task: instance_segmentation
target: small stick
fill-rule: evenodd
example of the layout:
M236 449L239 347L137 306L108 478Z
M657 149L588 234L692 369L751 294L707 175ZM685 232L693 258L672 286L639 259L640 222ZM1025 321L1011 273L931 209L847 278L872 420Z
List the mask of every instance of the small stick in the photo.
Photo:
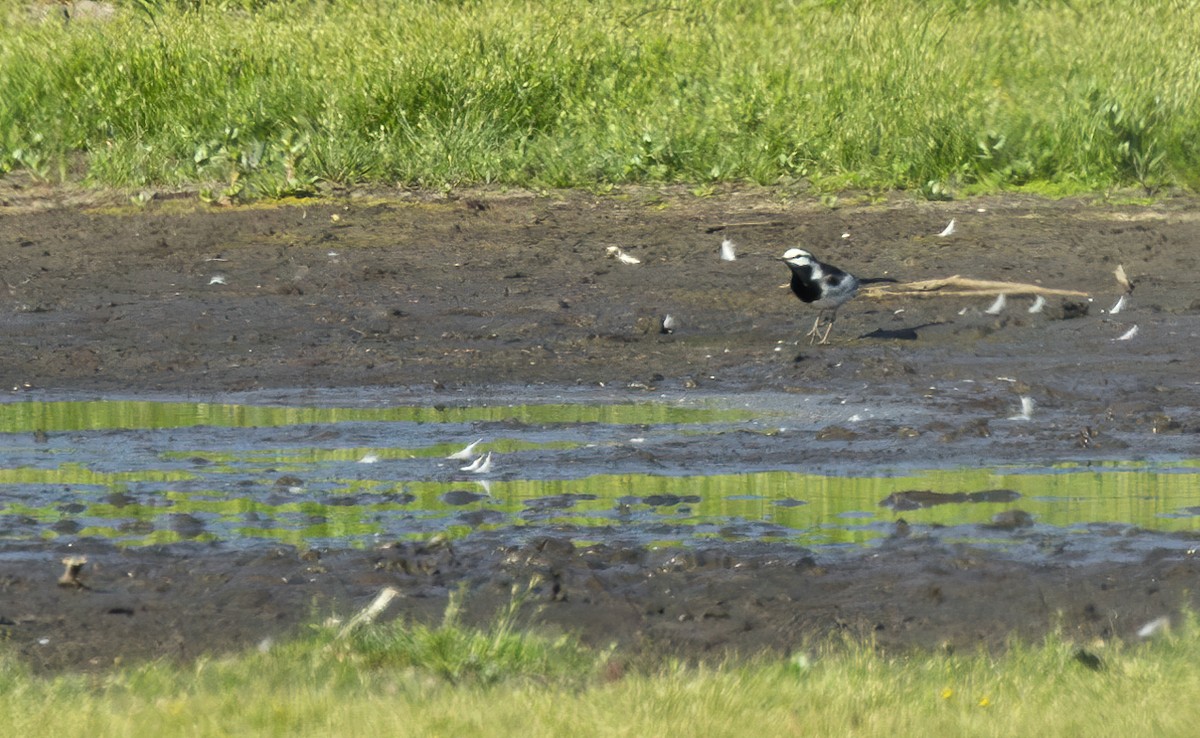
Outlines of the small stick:
M958 274L945 278L889 285L875 285L862 288L861 293L873 297L905 295L922 296L942 295L947 296L972 296L1001 294L1014 295L1037 295L1087 297L1088 293L1079 291L1048 288L1033 284L964 278Z
M403 596L401 592L395 588L390 586L382 589L373 601L366 607L360 611L342 628L337 637L339 639L345 638L351 631L365 624L369 624L385 610L395 598Z
M728 228L739 227L756 227L777 226L784 225L784 221L767 220L769 221L751 221L727 223L723 223L707 227L704 233L711 234Z
M86 556L68 556L61 560L66 569L58 581L58 585L64 587L85 588L86 586L79 578L80 571L87 562Z
M1131 294L1133 292L1134 286L1127 276L1123 266L1119 264L1114 271L1114 275L1119 284L1127 294Z

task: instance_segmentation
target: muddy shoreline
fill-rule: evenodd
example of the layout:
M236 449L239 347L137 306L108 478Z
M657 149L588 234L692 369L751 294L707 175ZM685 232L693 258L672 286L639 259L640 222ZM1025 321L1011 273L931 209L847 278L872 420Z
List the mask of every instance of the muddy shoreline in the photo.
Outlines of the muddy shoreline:
M1143 206L1005 196L931 205L900 198L830 207L767 190L731 190L705 199L674 191L533 194L480 191L456 196L364 191L326 200L214 210L168 194L134 206L127 197L40 189L8 182L0 192L0 271L3 275L0 383L12 401L55 396L164 395L210 398L313 387L372 388L392 401L434 405L484 396L496 402L597 387L625 400L695 393L781 397L836 396L896 411L852 429L831 423L840 464L869 465L900 454L919 462L979 464L1019 458L1104 460L1194 456L1200 425L1195 349L1200 313L1193 277L1200 257L1200 201L1181 197ZM318 613L350 614L386 585L407 593L393 615L437 619L449 592L466 582L471 618L485 620L520 582L539 577L537 627L570 630L598 646L615 639L627 653L712 658L723 653L786 652L837 632L870 639L888 649L999 647L1012 635L1036 639L1053 628L1083 640L1133 636L1144 622L1194 606L1196 563L1187 538L1115 529L1113 539L1140 538L1136 561L1021 560L917 534L855 556L824 557L794 547L734 544L680 553L614 545L595 550L567 545L571 533L519 544L474 535L446 550L402 544L370 551L267 549L250 552L195 545L118 551L103 543L0 543L0 628L16 650L38 669L99 668L153 657L192 658L285 637ZM913 281L957 274L1080 290L1092 300L1052 300L1040 314L1017 296L997 316L985 312L991 300L955 297L858 299L842 308L829 346L810 346L801 338L813 316L783 288L787 270L772 257L797 244L858 274ZM58 587L62 556L87 547L86 589ZM1035 399L1040 422L1017 426L1003 422L1024 396ZM1120 263L1136 285L1126 309L1109 312L1122 292L1112 273ZM797 442L796 457L816 464L828 450ZM717 250L726 236L738 245L740 259L722 263ZM642 262L625 265L607 255L613 245ZM673 333L660 331L668 313L679 322ZM954 217L956 235L936 236Z

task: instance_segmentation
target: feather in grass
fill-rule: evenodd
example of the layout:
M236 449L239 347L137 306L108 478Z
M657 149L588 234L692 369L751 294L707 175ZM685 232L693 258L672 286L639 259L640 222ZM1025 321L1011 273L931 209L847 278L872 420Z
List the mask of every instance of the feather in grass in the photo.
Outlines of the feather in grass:
M994 302L984 312L990 315L999 315L1005 308L1007 304L1007 299L1004 293L998 295Z
M957 229L956 226L956 219L952 218L947 226L936 235L943 238L951 236L955 234Z
M371 464L375 463L379 461L379 456L375 454L366 454L358 460L358 463L365 464Z
M461 450L449 455L445 458L453 460L466 460L471 458L474 452L474 449L484 440L481 438L469 444Z

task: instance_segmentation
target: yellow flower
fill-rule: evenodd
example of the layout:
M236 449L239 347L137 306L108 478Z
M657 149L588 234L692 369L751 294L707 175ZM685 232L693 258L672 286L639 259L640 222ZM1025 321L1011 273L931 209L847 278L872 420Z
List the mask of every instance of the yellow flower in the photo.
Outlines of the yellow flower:
M990 706L990 701L988 697L984 696L978 701L978 706L985 708Z
M941 691L940 695L943 700L948 700L954 695L954 691L951 688L947 687Z

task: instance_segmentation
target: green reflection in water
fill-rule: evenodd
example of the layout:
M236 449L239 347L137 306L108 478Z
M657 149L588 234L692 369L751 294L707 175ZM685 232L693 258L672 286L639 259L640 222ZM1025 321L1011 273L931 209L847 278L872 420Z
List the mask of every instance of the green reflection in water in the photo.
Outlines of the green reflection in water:
M0 468L0 484L52 484L116 486L131 482L160 482L183 481L193 479L194 475L188 472L179 471L147 470L124 472L100 472L92 470L82 465L68 462L52 468L21 467L13 468Z
M530 528L572 526L615 534L638 533L656 525L679 526L682 531L702 526L701 536L764 537L806 544L864 543L887 533L887 524L901 516L912 525L986 523L999 511L1016 508L1030 512L1039 523L1062 526L1094 522L1124 523L1168 531L1200 529L1200 517L1180 513L1181 509L1200 504L1200 475L1195 473L1099 470L1047 473L971 469L930 471L903 477L829 477L781 471L701 477L668 477L640 474L602 475L570 480L517 480L492 482L489 496L463 506L446 504L444 494L456 489L482 493L483 487L470 482L408 482L402 488L416 498L408 504L388 499L387 493L397 491L397 482L356 481L352 491L377 494L361 504L331 505L307 499L270 504L217 491L170 493L174 504L158 514L186 512L197 515L215 515L232 523L236 535L271 538L296 544L315 538L353 538L376 534L407 537L404 527L388 520L415 513L445 521L439 532L463 536L472 529L455 518L460 512L485 509L504 514L504 524ZM957 503L916 510L894 511L878 504L893 491L971 492L999 488L1015 490L1023 496L1012 503ZM88 515L129 517L129 510L94 504ZM235 520L249 512L274 525L238 525ZM560 507L544 503L555 496L570 503ZM738 526L738 522L763 522L768 528ZM785 507L779 501L800 500L807 504ZM297 521L299 515L320 519L312 524ZM678 536L666 535L659 542L664 544Z
M274 467L294 467L325 462L337 462L358 461L369 454L381 461L420 458L442 458L463 448L462 442L454 444L440 444L418 448L374 447L269 449L259 449L244 451L173 451L160 454L161 458L177 460L203 459L216 465L205 471L246 472L246 464ZM488 441L480 446L480 453L490 451L499 454L533 450L569 450L586 445L581 442L558 441L537 443L500 438Z
M753 413L731 409L687 408L658 403L638 403L605 405L561 404L437 408L413 406L373 408L333 408L262 406L179 402L117 401L44 402L36 401L0 404L0 432L67 431L113 429L156 429L201 426L232 427L268 427L360 421L440 423L513 421L539 423L664 424L734 422L753 418Z
M441 532L458 537L474 530L458 514L483 509L501 513L500 523L488 517L481 527L517 526L532 529L571 526L578 538L636 534L640 540L671 546L692 530L699 537L768 538L807 544L864 543L888 533L889 523L901 516L912 525L985 523L998 512L1016 507L1032 514L1038 523L1059 526L1096 522L1125 523L1165 531L1199 530L1200 517L1187 510L1200 504L1200 462L1058 464L1045 471L1014 467L921 471L903 476L835 477L780 471L700 476L662 476L642 474L605 474L576 479L492 481L489 497L462 506L448 505L443 496L451 490L483 491L474 481L440 482L418 480L322 478L319 467L322 462L356 460L369 451L383 458L442 457L456 447L437 445L414 449L318 448L163 454L172 459L202 457L216 463L194 472L154 470L99 472L71 462L52 467L0 469L0 530L25 531L0 535L54 536L35 527L7 524L18 517L44 524L75 517L87 525L76 535L109 537L129 544L155 544L184 539L171 525L171 514L187 513L202 518L207 526L198 539L267 538L297 545L319 539L363 545L370 536L406 537L431 535L429 521ZM244 466L258 464L275 469L300 469L307 485L323 489L321 501L302 489L294 493L272 486L278 470L242 485L187 491L152 486L204 479L215 472L257 472ZM1023 496L1012 503L959 503L902 512L880 507L880 500L897 491L971 492L1010 488ZM30 503L6 494L3 484L69 487L54 504ZM501 438L487 447L502 452L577 447L573 442L534 443ZM277 422L331 422L330 417L297 420L293 409L250 408L268 413ZM146 483L130 504L113 505L104 496L126 490L132 483ZM64 493L85 504L83 512L68 514L59 509ZM121 406L179 408L232 407L153 403L114 403ZM300 413L386 413L414 411L414 407L373 411L307 410ZM329 504L323 500L344 495L364 495L348 505ZM665 411L665 406L629 405L628 412ZM45 407L108 405L112 403L44 403ZM395 498L401 491L415 496L410 503ZM112 417L93 427L117 427ZM806 503L794 506L777 504L790 499ZM364 464L363 474L381 473ZM554 406L587 411L585 406ZM659 495L656 507L646 502Z
M612 508L621 497L696 496L700 501L656 508L672 524L718 523L729 520L761 521L781 527L780 537L811 543L861 543L886 533L877 525L902 517L912 524L962 525L989 522L995 513L1015 508L1031 513L1038 523L1062 526L1096 522L1127 523L1155 530L1200 530L1200 518L1180 511L1200 503L1200 475L1193 473L1139 471L1094 471L1063 473L1018 473L1014 470L934 470L903 477L832 477L776 472L700 477L666 477L639 475L605 475L573 480L503 482L492 485L492 495L501 501L500 510L519 510L527 500L554 495L595 495L597 499L579 501L568 510L540 522L588 523L581 513ZM958 503L898 512L878 504L891 493L910 490L929 490L946 493L979 491L1010 488L1023 496L1012 503ZM421 506L435 509L447 507L436 498L422 497ZM643 503L634 503L629 511L635 515L650 509ZM777 504L786 500L804 501L804 505L790 506Z

